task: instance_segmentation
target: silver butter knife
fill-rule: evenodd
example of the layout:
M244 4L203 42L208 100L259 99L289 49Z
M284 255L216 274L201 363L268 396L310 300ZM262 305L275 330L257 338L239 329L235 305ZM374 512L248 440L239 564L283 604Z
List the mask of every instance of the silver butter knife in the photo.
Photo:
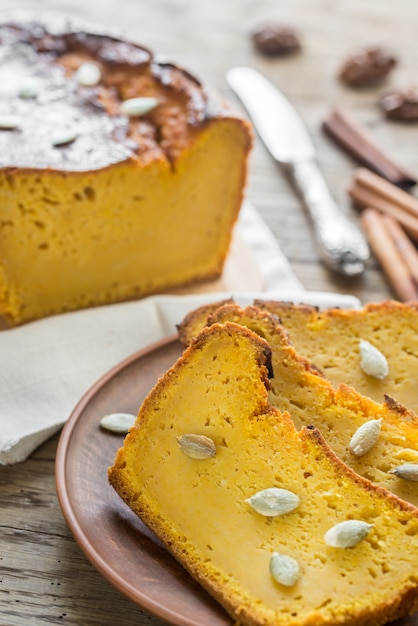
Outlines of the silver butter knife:
M275 86L256 70L246 67L236 67L229 70L226 77L229 85L241 101L248 113L261 139L272 156L284 169L298 190L311 217L321 257L330 268L346 276L355 276L362 273L369 255L369 248L363 235L354 223L349 220L336 204L320 171L315 156L315 148L305 126L294 108L287 99Z

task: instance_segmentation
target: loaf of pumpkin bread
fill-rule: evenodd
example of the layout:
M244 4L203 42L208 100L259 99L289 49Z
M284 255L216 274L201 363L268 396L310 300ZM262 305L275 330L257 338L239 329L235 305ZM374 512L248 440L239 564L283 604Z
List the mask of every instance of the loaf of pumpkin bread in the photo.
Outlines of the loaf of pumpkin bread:
M278 410L269 404L270 347L266 341L245 327L227 322L204 329L143 402L136 421L109 471L109 480L123 500L143 520L198 582L227 610L236 624L255 626L377 626L418 609L418 509L357 475L335 456L315 426L304 426L298 431L287 413Z
M132 299L220 277L242 200L252 135L248 122L236 114L187 71L155 55L147 48L123 37L76 24L67 19L18 17L0 25L0 266L0 317L11 326L61 312Z

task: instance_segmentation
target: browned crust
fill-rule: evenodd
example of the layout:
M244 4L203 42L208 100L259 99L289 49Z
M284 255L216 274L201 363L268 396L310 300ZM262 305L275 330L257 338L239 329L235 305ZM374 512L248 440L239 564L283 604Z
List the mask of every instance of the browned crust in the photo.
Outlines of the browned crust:
M314 319L322 319L328 317L339 317L346 318L362 316L370 312L387 312L398 313L396 312L418 311L418 302L410 302L406 303L388 299L378 303L367 303L363 308L355 309L346 309L339 307L331 307L320 310L319 307L305 304L297 304L290 302L258 299L254 301L254 305L261 309L269 311L279 316L279 311L284 309L289 313L296 311Z
M208 317L224 304L231 304L235 301L231 298L230 298L203 305L188 313L180 323L176 325L176 326L181 343L186 346L190 345L193 338L195 336L207 325Z
M388 408L391 411L398 414L401 419L406 422L411 422L416 424L418 429L418 416L412 411L407 407L401 403L397 401L388 394L384 394L384 403Z
M305 304L297 304L287 301L276 301L272 300L254 299L254 306L268 311L277 315L276 310L282 309L286 309L290 311L296 309L310 314L315 313L319 311L319 307L311 305Z

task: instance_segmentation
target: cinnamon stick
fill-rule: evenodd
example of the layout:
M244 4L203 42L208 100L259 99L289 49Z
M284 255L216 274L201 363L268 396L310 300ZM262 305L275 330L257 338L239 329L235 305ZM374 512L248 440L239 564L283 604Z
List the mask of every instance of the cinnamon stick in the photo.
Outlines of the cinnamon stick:
M386 200L377 194L365 188L358 184L354 183L348 190L349 195L358 208L363 209L370 207L374 208L385 214L389 215L398 221L413 239L418 242L418 219L398 206Z
M397 163L377 145L366 129L356 121L344 110L339 107L333 109L327 118L323 121L323 129L341 146L359 162L396 185L408 188L413 187L417 182L416 177L411 174L407 169Z
M418 200L412 195L392 184L380 176L365 168L358 168L354 173L354 181L396 205L404 209L417 217L418 217Z
M389 226L382 215L376 210L372 208L366 208L361 215L361 222L365 233L371 248L385 273L394 291L401 301L407 301L418 300L418 289L409 271L409 269L392 238Z
M418 285L418 251L398 222L389 215L382 215L382 220L393 241L411 276Z

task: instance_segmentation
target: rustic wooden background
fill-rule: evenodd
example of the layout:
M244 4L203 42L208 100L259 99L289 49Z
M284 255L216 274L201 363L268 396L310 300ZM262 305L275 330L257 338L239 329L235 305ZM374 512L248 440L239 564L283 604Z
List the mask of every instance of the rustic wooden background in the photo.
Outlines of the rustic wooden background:
M333 104L343 105L365 124L381 146L418 175L418 126L390 123L384 120L375 102L381 89L354 91L342 86L335 76L344 57L365 44L379 43L390 47L399 58L399 65L387 85L404 86L414 84L418 64L418 47L416 43L418 4L412 0L265 0L46 0L23 4L15 0L12 6L64 11L124 30L150 47L176 60L233 100L224 78L227 69L236 64L247 64L261 70L288 94L307 123L316 145L324 174L342 208L356 218L345 193L355 164L322 133L321 122ZM25 463L0 469L0 625L5 626L42 626L48 624L72 624L80 626L122 626L160 624L123 597L100 576L84 557L68 530L61 514L55 493L54 473L55 437L42 447ZM304 212L281 173L271 161L262 145L257 140L251 159L248 195L275 233L295 272L307 289L354 293L364 302L381 300L393 295L373 258L364 276L351 282L332 276L319 262ZM303 42L302 52L292 57L266 60L254 51L248 34L255 25L268 20L279 20L297 27ZM10 9L12 3L0 0L0 10Z

